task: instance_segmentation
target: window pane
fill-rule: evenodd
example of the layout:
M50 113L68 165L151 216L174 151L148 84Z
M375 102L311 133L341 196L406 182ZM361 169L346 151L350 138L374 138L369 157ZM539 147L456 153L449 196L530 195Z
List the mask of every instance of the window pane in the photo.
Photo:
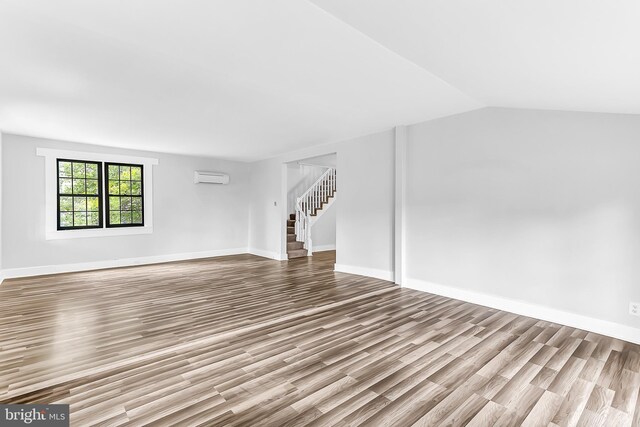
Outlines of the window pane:
M87 214L87 225L90 226L98 226L99 224L99 213L97 212L91 212Z
M141 180L142 178L142 168L140 167L131 167L131 179L134 180Z
M132 181L131 184L131 194L134 195L140 195L141 193L141 184L140 182Z
M86 181L86 194L98 194L98 180L88 179Z
M121 197L120 204L120 209L124 211L129 210L131 210L131 197Z
M57 160L59 177L58 186L58 227L63 229L72 228L99 227L102 219L100 213L103 201L99 196L102 184L101 177L101 171L102 163L96 162L88 162L77 160Z
M73 213L67 212L60 214L60 226L63 227L72 227L73 225Z
M118 179L119 177L119 167L116 165L109 165L108 168L108 178L111 179Z
M98 197L88 197L87 200L87 211L90 211L95 212L99 211L99 201Z
M120 181L120 194L124 195L128 195L131 194L130 189L130 182L128 181Z
M78 212L79 211L86 211L86 198L84 197L74 197L74 204L73 202L74 207L74 211Z
M59 177L71 177L72 175L72 169L71 162L59 162Z
M110 220L110 224L119 225L120 223L120 212L118 211L111 211L109 216Z
M59 179L59 193L62 194L71 194L72 192L72 180L70 179Z
M129 211L122 211L121 214L121 223L124 224L131 224L131 212Z
M83 179L74 179L73 182L73 194L85 194L85 180Z
M75 212L74 215L74 225L75 227L79 227L86 226L86 213L84 212Z
M112 210L120 210L120 197L116 196L112 196L110 197L109 198L109 209Z
M65 211L70 212L68 211L73 211L73 198L71 197L66 197L62 196L59 198L60 204L60 211L64 212Z
M86 177L89 178L97 179L98 177L98 168L97 164L93 164L89 163L90 164L86 164Z
M110 196L111 195L116 195L120 194L120 190L119 181L111 182L110 180L108 187Z
M123 180L129 180L131 179L131 175L130 171L132 169L128 166L120 166L120 179Z
M85 163L78 163L74 162L73 165L73 177L76 178L84 178L85 176Z
M143 165L115 164L107 164L105 169L107 177L106 187L109 199L107 218L107 227L111 226L144 225L143 214L142 210L143 202L142 198L144 190L142 184Z
M142 199L139 197L132 197L131 206L132 210L142 210Z

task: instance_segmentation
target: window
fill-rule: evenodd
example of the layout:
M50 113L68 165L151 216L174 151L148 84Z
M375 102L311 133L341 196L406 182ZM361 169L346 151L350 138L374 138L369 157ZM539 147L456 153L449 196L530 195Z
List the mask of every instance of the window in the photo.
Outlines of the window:
M107 197L106 201L107 211L107 227L120 227L143 226L144 222L143 165L107 163L105 165L107 180Z
M102 163L77 160L57 159L58 203L57 215L58 221L58 230L97 228L103 228L103 180ZM111 163L104 163L107 195L104 199L106 206L106 227L137 227L144 226L144 200L143 165L137 164Z
M101 163L75 160L57 159L57 226L58 230L97 228L102 228L102 178Z
M153 233L153 168L159 163L157 158L107 153L91 152L38 147L35 154L44 158L45 178L45 238L49 240L149 234ZM109 175L109 165L114 166L111 177Z

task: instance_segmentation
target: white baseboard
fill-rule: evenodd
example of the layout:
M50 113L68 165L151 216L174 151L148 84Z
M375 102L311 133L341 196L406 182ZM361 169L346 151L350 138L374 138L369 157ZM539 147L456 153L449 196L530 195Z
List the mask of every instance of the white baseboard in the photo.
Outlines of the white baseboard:
M247 253L247 248L235 248L227 249L173 254L164 255L108 260L82 263L54 265L5 269L0 272L0 283L4 279L35 276L102 269L169 262L214 257L220 256L242 254Z
M285 260L288 258L286 256L282 256L281 254L277 252L267 251L259 249L253 248L249 248L247 253L254 255L280 261Z
M329 245L325 245L313 246L313 252L319 252L336 250L336 246L335 244L331 244Z
M286 260L286 258L275 252L271 252L257 249L237 248L229 249L194 252L163 255L99 261L80 263L39 266L16 268L12 268L0 270L0 285L4 279L36 276L54 274L85 271L150 264L221 256L243 254L249 253L255 255L276 260Z
M339 272L352 274L365 276L384 280L393 281L394 275L392 271L368 268L363 267L340 264L334 264L334 271Z
M403 286L409 288L460 300L513 313L580 329L616 338L630 342L640 344L640 329L625 325L548 307L503 297L461 289L429 282L417 279L405 278Z

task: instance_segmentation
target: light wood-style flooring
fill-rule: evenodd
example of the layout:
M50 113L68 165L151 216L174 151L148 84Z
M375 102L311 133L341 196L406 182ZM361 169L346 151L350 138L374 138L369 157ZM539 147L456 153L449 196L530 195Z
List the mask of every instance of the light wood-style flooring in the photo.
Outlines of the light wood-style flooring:
M608 337L413 290L403 289L384 281L332 272L335 253L326 252L307 258L281 262L245 255L118 269L9 280L0 285L0 403L70 403L72 425L185 425L241 425L274 426L304 425L437 426L443 425L502 426L640 426L640 346Z

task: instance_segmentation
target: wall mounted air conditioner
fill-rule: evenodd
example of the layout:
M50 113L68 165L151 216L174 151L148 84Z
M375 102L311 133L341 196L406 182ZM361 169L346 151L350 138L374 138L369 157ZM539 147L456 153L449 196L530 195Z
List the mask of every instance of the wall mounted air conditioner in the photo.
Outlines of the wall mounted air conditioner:
M229 175L227 174L213 172L201 171L194 171L194 183L223 184L229 184Z

